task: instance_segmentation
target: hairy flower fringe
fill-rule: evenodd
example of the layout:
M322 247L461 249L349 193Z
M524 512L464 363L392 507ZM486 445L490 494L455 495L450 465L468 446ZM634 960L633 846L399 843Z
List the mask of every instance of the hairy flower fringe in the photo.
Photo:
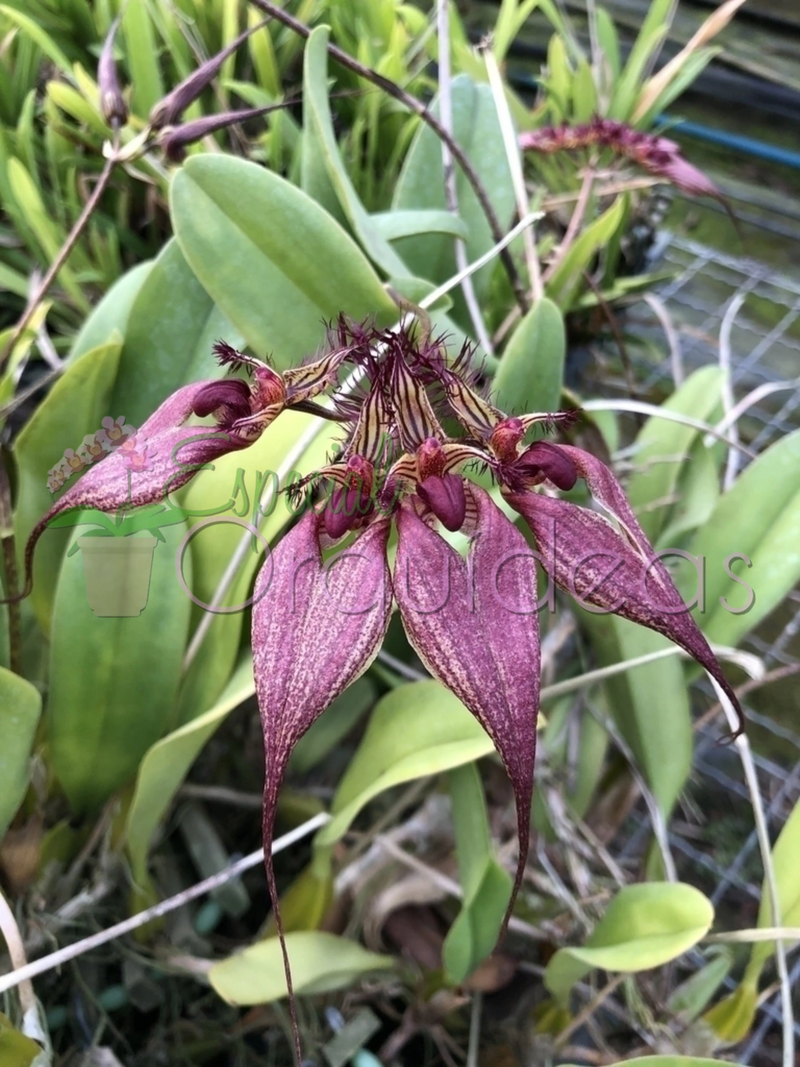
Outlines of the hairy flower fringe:
M722 195L716 185L700 171L682 158L680 146L664 137L639 131L622 122L595 116L589 123L571 126L547 127L521 134L519 138L520 149L549 154L560 151L573 151L594 147L607 148L621 157L634 163L654 176L670 182L689 194L711 196L720 200Z

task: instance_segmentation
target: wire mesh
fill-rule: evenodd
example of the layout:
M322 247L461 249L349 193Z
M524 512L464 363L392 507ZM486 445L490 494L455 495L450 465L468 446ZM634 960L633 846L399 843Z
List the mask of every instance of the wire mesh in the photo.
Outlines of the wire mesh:
M760 399L739 423L745 442L758 453L800 425L800 277L776 272L765 262L731 256L682 236L667 233L659 239L656 267L669 269L671 276L657 291L678 335L682 365L687 375L702 366L718 363L720 330L732 300L745 297L730 333L732 383L737 400L761 385L785 383L788 387ZM732 748L720 745L724 730L717 724L698 731L690 794L702 810L703 798L724 798L727 816L743 828L736 841L721 842L715 820L690 824L677 818L670 827L669 839L679 876L706 889L726 929L755 925L761 894L762 873L749 799L738 757ZM743 700L753 739L754 754L771 837L773 842L800 796L800 733L785 722L759 712L751 700ZM668 395L674 388L672 360L652 357L665 349L663 328L651 308L643 302L629 309L625 330L638 340L629 350L639 396L650 400ZM767 670L800 664L800 591L794 590L779 609L745 640L744 648L761 657ZM739 1063L760 1067L781 1062L781 1005L778 991L762 1000L752 1033L731 1054ZM646 819L631 820L632 831L617 849L621 862L642 858L652 834ZM793 952L788 960L796 1008L800 1008L796 991L800 975L800 958ZM611 384L614 391L626 392L622 375ZM795 1022L795 1035L800 1047L800 1022ZM785 683L792 692L793 678Z

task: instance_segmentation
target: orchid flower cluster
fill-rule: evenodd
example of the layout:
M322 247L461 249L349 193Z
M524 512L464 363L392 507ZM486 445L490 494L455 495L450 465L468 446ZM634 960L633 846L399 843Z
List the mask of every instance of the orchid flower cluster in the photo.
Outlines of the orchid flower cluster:
M252 648L266 759L263 824L268 880L282 934L270 850L279 791L293 747L329 704L366 670L379 651L396 604L409 641L431 674L465 703L491 737L513 785L519 833L518 861L509 914L522 881L527 857L540 685L540 638L537 569L591 610L614 613L665 635L696 659L739 707L715 657L637 521L616 477L601 461L577 446L541 439L544 433L570 428L576 413L507 415L478 389L469 347L452 359L443 341L421 327L384 330L341 319L330 331L322 356L280 375L266 364L219 342L215 352L223 365L248 374L184 386L166 400L138 431L139 442L153 454L153 463L130 483L119 452L92 468L54 505L33 533L27 549L28 574L36 541L51 520L68 508L138 506L161 501L216 457L248 447L289 406L323 414L339 423L344 435L336 456L304 484L310 506L265 560L257 577L252 618ZM594 503L588 507L559 496L582 481ZM469 539L465 556L453 545L458 533ZM477 472L495 482L495 494L477 482ZM314 398L329 393L333 406L320 408ZM397 535L392 567L388 544Z
M670 182L689 195L707 195L722 200L721 193L715 184L699 170L684 159L679 145L666 137L643 132L623 122L595 116L590 122L571 126L566 124L558 127L544 127L521 134L519 138L519 148L546 154L562 151L575 151L595 147L608 149L613 153L635 164L656 178Z

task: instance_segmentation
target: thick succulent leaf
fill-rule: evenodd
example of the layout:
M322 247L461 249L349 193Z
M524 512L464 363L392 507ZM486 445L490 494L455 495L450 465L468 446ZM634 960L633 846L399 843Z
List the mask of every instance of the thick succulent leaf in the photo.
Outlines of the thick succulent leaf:
M520 533L495 505L485 491L473 487L469 490L477 510L476 532L466 561L407 506L401 507L397 518L398 536L394 589L407 635L429 670L467 706L490 736L505 765L514 788L519 831L519 860L509 914L519 887L527 858L539 695L540 649L534 557Z
M563 445L563 450L571 457L593 496L619 525L620 531L602 515L566 501L534 493L507 494L508 501L523 517L532 530L546 568L558 586L573 595L583 606L625 618L663 634L693 656L720 685L742 717L738 701L710 647L691 616L663 563L658 558L636 519L619 482L605 465L581 449Z
M389 520L374 523L349 547L323 563L319 541L320 516L310 511L267 558L256 581L252 631L255 680L263 727L266 764L264 815L265 851L269 853L279 788L290 756L299 739L326 708L375 658L387 628L391 609L391 587L386 555Z
M198 382L180 388L167 399L143 425L136 435L137 451L147 453L148 469L131 471L124 452L117 450L95 464L52 506L31 532L25 551L26 585L30 580L32 560L36 544L49 523L64 512L74 509L95 509L110 513L122 507L131 508L162 502L168 494L186 484L202 466L227 453L247 445L246 441L207 425L184 425L192 414L194 400L210 383Z

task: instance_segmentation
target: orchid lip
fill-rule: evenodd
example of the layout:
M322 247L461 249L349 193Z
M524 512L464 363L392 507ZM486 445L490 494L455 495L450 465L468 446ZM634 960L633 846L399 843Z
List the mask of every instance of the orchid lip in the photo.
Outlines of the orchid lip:
M447 474L442 476L431 476L419 483L416 489L417 494L446 529L456 533L464 524L466 513L466 497L463 478L454 474Z

